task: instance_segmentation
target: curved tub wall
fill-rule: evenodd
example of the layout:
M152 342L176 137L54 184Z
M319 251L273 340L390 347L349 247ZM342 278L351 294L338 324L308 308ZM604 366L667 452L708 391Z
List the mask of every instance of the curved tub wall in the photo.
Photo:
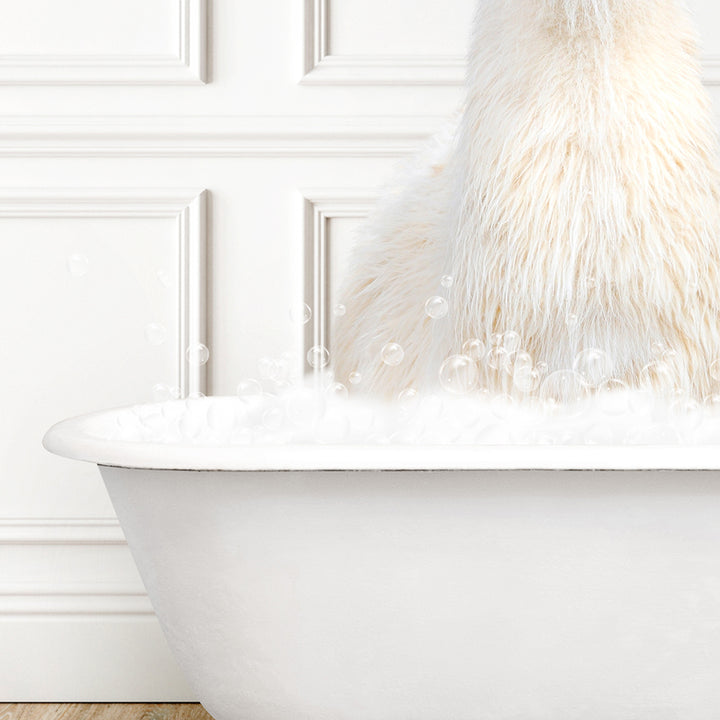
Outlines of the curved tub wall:
M718 473L470 472L194 472L129 470L103 466L102 473L144 581L171 646L200 699L217 720L419 720L652 719L715 720L720 701L720 480Z

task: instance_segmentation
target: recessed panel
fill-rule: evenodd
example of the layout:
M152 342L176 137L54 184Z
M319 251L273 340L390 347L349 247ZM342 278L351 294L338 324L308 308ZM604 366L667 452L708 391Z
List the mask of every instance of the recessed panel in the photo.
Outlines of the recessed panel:
M476 0L448 0L420 3L415 0L328 0L328 51L329 55L463 56L466 50L473 10Z
M43 433L53 423L67 417L107 407L130 404L151 399L155 383L178 384L179 292L179 247L177 217L83 217L8 217L0 219L0 337L0 372L4 379L3 410L0 414L0 502L3 516L44 516L113 515L96 467L53 457L40 446Z
M104 56L151 55L179 56L180 23L179 0L24 0L15 3L4 0L0 4L2 15L0 26L0 46L2 55L100 55Z

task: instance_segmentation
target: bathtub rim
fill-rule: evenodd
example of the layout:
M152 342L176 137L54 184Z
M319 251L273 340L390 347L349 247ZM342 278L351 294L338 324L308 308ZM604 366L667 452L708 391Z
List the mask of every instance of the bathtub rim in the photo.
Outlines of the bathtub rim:
M52 426L41 441L46 450L62 457L108 466L154 470L221 471L450 471L495 470L692 470L720 470L720 445L679 446L637 445L367 445L354 444L334 445L308 444L252 446L183 445L101 439L88 433L87 428L96 418L127 408L117 408L66 419Z

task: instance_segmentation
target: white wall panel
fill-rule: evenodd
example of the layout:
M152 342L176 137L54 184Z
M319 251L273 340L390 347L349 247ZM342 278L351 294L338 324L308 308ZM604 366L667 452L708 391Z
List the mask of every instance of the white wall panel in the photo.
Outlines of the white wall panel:
M24 0L20 2L3 2L0 29L0 83L17 84L146 83L150 84L203 82L205 78L205 0L42 0Z

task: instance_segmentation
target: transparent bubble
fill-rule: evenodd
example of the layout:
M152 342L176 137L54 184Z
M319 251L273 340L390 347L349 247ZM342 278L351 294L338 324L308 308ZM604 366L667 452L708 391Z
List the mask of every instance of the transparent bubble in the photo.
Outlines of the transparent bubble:
M566 315L565 322L566 326L569 331L573 331L577 328L579 323L579 319L577 315L573 313L569 313Z
M248 378L242 380L238 383L236 393L239 397L247 399L258 398L263 395L263 389L260 382L252 378Z
M334 308L333 309L333 313L336 317L340 317L345 315L347 311L346 306L343 304L336 304Z
M291 322L294 324L305 324L309 323L312 317L312 310L309 305L305 304L291 307L289 314Z
M602 350L595 348L589 348L578 353L575 358L573 364L573 370L579 373L589 385L596 387L609 379L612 373L612 362L608 354Z
M628 409L627 385L621 380L616 378L611 378L599 384L596 391L596 402L600 411L608 415L619 415L625 413Z
M503 338L502 333L491 333L489 337L489 341L491 346L495 347L501 345Z
M508 331L503 334L502 339L502 346L508 353L512 353L517 351L520 349L521 339L519 334L513 331Z
M258 363L258 370L261 377L265 379L271 380L277 383L284 381L287 377L289 373L289 364L285 358L280 358L262 357Z
M546 376L549 371L549 367L547 362L541 361L536 364L536 369L540 375L542 377Z
M703 400L703 404L710 410L714 412L720 410L720 393L715 393L705 397Z
M68 272L74 277L81 277L87 274L89 270L90 262L87 256L81 253L73 253L67 257L66 263Z
M156 383L152 389L152 397L153 401L158 402L163 402L167 401L171 399L171 390L170 386L164 383Z
M515 353L513 364L514 371L529 369L533 369L533 361L531 356L529 353L522 351Z
M316 345L309 350L307 354L307 361L309 365L315 369L320 369L325 367L328 365L330 357L329 352L324 346Z
M687 397L683 397L675 400L672 404L670 410L670 418L673 425L682 432L686 433L697 429L700 425L703 419L702 409L699 403L692 398Z
M156 276L161 285L162 285L166 288L170 288L172 284L171 278L169 274L166 270L162 269L156 269Z
M711 364L709 369L710 375L715 381L720 381L720 359L715 359Z
M503 346L494 346L488 351L486 360L488 367L494 370L503 370L508 371L511 365L512 356Z
M409 387L411 388L406 388L399 393L398 400L399 405L402 410L407 413L414 412L420 404L420 396L418 392L415 388Z
M349 373L348 380L351 385L359 385L362 381L362 374L356 371Z
M478 385L479 374L476 362L471 358L465 355L453 355L446 359L441 366L439 373L439 377L440 383L444 390L456 395L464 395L469 393Z
M398 366L403 361L405 353L402 347L397 343L387 343L382 349L381 356L384 363L389 366Z
M545 378L540 387L539 396L541 400L548 403L550 407L571 405L583 399L587 396L589 388L581 375L573 370L561 370L552 373Z
M203 343L195 343L188 347L186 351L186 357L189 364L194 367L198 367L204 365L208 362L210 355L209 349Z
M667 395L673 393L675 385L675 375L670 365L661 360L649 363L643 367L640 373L640 379L642 386L646 389L651 389L659 393Z
M513 384L520 392L527 393L532 393L538 388L542 379L539 372L533 367L522 366L518 367L516 366L513 373Z
M450 275L443 275L441 279L440 283L442 287L448 289L453 286L454 278Z
M656 341L651 344L651 351L652 355L656 358L662 358L668 348L665 342L661 341Z
M433 319L439 319L444 317L448 314L449 308L447 300L445 298L438 296L433 296L426 301L425 306L425 312L427 316Z
M339 382L332 382L326 389L326 394L330 399L343 400L348 399L348 391L347 387L343 384Z
M146 325L145 330L145 338L150 344L156 346L160 345L166 340L167 332L165 326L160 323L153 322Z
M462 347L462 353L474 360L479 361L484 359L486 352L486 347L484 342L477 338L473 338L466 341L465 342Z

